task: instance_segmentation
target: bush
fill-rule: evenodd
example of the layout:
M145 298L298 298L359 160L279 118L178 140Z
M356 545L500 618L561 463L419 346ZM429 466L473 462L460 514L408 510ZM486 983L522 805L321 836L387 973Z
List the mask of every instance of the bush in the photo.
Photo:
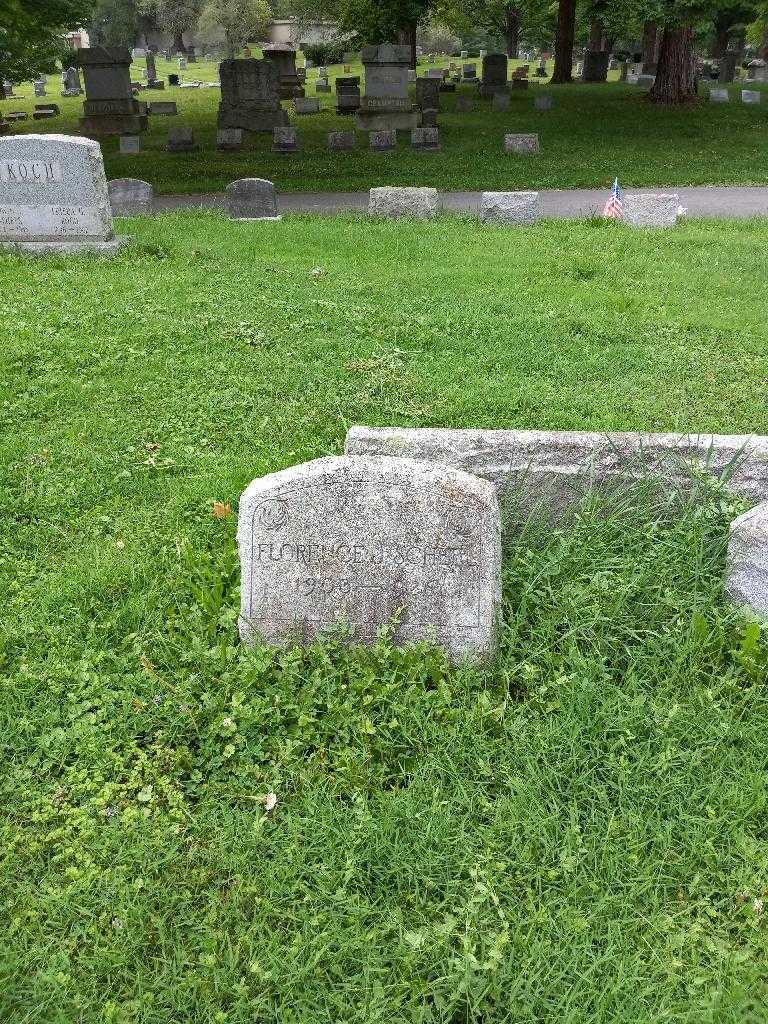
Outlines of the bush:
M310 60L315 66L323 66L342 63L345 50L345 44L340 41L334 41L305 44L301 47L304 53L306 59Z

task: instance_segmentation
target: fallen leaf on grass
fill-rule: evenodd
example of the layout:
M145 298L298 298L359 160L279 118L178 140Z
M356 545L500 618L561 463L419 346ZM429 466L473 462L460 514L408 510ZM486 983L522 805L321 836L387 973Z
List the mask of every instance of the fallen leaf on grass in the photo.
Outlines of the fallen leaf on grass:
M214 518L221 519L226 518L232 514L232 508L230 503L214 501L212 511Z

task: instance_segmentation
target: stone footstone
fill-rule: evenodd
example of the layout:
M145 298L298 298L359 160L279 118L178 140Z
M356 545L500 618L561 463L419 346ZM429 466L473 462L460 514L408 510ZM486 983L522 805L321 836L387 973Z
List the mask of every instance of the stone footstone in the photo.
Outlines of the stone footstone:
M227 208L230 218L238 220L257 220L278 221L282 219L278 213L276 192L274 184L269 180L257 178L246 178L236 180L228 185L226 191Z
M0 246L22 252L41 255L88 251L112 256L128 239L114 235L112 215L100 146L93 140L56 134L40 135L13 135L0 139Z
M178 113L176 101L157 101L148 103L148 111L151 116L176 116Z
M496 112L504 112L510 110L510 94L506 93L495 93L492 98L492 110Z
M153 211L153 188L151 184L143 180L130 178L114 179L108 182L108 193L113 216L151 215Z
M439 130L435 127L423 127L421 128L413 129L411 133L411 145L413 149L424 151L440 151Z
M726 568L726 592L733 602L747 608L762 618L768 618L768 502L764 502L737 518L731 525Z
M370 189L368 211L370 215L389 217L407 216L422 219L431 218L437 213L440 206L440 196L437 188L388 186Z
M369 149L380 152L389 152L395 150L397 141L397 134L395 130L378 130L369 132Z
M327 141L328 149L334 151L350 151L356 148L356 137L354 131L334 131L327 134Z
M5 115L6 120L10 122L14 122L25 121L29 119L28 113L24 111L15 111L9 112Z
M517 133L504 135L504 148L506 153L527 154L535 153L539 152L539 138L538 134L528 134Z
M320 113L320 102L316 99L298 97L294 99L294 110L297 115L306 115Z
M242 129L236 128L217 129L216 144L216 149L223 151L236 151L241 149L243 144L243 133Z
M552 97L549 95L539 95L534 98L534 109L538 111L544 111L552 109Z
M349 627L352 642L375 643L381 628L390 628L395 645L435 641L453 661L489 657L494 652L500 611L500 511L493 487L480 479L446 467L399 458L334 457L321 459L254 480L240 498L238 529L241 575L240 635L244 643L309 643L330 627Z
M677 222L680 204L678 194L663 194L643 193L641 194L625 194L623 202L623 220L630 225L638 227L673 227Z
M137 154L141 152L141 136L137 135L127 135L125 136L120 136L119 143L119 152L122 154Z
M761 100L761 92L754 90L747 90L745 89L741 91L741 98L743 103L749 105L760 104Z
M198 146L195 143L193 130L189 128L179 127L174 127L169 129L166 148L168 152L189 152L197 150Z
M709 101L712 103L727 103L731 100L727 89L717 88L711 88L709 91Z
M273 130L273 139L272 152L281 153L294 153L299 151L298 133L296 129L291 127L275 127Z
M530 225L541 219L541 209L538 191L521 191L519 192L483 192L481 199L481 219L486 222L498 222L519 225Z

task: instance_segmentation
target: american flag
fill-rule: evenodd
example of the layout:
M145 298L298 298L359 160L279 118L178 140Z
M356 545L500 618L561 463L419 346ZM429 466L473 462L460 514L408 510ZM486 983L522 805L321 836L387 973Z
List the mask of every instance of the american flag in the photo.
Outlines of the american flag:
M623 216L623 193L619 185L617 177L614 181L610 196L605 205L603 212L603 217L611 219L621 219Z

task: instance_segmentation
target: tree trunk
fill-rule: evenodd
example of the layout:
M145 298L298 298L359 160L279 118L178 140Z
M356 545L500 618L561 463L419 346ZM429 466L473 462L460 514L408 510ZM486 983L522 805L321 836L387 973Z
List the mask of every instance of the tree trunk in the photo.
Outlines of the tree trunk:
M642 60L644 73L652 73L648 65L655 67L658 62L659 46L659 33L657 23L650 21L644 22L642 49Z
M730 23L731 19L720 15L714 21L714 38L712 50L712 56L716 59L721 59L728 47Z
M417 22L412 22L398 32L398 44L410 47L410 65L415 70L417 66L416 42L417 30Z
M173 48L175 52L186 56L187 52L183 39L182 32L176 31L174 34Z
M518 6L506 6L504 13L504 33L506 42L507 56L511 59L518 59L519 55L520 15Z
M575 0L559 0L555 52L555 63L553 75L550 84L567 84L572 82L573 53L575 24L576 4Z
M768 21L764 27L763 31L760 51L760 55L762 59L768 58Z
M587 46L588 50L599 51L602 49L603 35L603 24L601 20L598 19L591 21L590 28L589 38Z
M665 28L662 37L657 71L655 81L649 93L649 99L656 103L678 105L692 102L697 98L695 57L693 47L693 32L690 24L681 26Z

